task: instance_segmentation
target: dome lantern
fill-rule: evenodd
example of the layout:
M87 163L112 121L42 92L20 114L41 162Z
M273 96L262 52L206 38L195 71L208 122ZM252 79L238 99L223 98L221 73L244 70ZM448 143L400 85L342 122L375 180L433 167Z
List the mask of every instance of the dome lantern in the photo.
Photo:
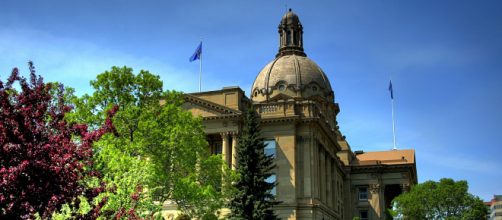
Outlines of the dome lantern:
M280 39L279 51L276 57L293 54L302 56L306 56L303 49L303 28L298 17L290 8L289 11L283 16L278 28L278 31Z

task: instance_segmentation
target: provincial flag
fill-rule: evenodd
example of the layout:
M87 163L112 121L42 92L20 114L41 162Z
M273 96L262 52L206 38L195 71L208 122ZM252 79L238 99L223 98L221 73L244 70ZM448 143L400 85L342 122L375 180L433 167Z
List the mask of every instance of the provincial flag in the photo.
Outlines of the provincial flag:
M194 53L189 59L190 62L192 62L201 58L202 48L202 43L201 41Z
M393 92L392 81L390 80L389 86L388 90L389 89L391 97L392 100L393 98Z

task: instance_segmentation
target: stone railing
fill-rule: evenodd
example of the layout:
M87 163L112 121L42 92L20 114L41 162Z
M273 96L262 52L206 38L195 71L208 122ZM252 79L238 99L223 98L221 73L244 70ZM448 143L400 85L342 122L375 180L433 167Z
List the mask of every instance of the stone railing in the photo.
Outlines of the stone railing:
M277 102L275 103L262 103L255 105L259 108L256 108L262 117L287 117L296 115L294 108L296 103L292 102Z
M277 111L280 107L279 105L273 104L271 105L261 105L259 109L259 113L262 114L273 113L277 112Z

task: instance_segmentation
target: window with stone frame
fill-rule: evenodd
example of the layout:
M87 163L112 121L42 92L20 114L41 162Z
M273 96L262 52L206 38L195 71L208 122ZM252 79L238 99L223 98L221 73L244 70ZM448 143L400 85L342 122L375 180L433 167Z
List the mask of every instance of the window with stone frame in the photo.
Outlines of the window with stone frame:
M363 201L364 200L368 200L368 187L359 187L358 192L358 196L359 200Z

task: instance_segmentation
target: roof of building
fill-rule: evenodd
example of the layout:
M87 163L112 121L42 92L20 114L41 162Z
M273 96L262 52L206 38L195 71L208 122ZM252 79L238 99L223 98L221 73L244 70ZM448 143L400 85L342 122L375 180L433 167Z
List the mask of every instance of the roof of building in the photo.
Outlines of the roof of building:
M377 165L379 164L388 165L415 164L415 151L411 149L406 149L404 150L396 150L384 151L366 152L356 153L357 160L352 161L352 165Z
M317 64L307 57L294 55L287 55L276 58L263 68L258 75L253 85L253 92L256 91L266 93L272 90L279 90L278 87L282 85L286 87L292 87L297 90L311 89L313 86L317 86L319 94L323 96L328 95L333 92L332 91L330 83L327 77L320 67ZM299 93L303 95L306 93Z
M502 195L494 195L493 200L492 198L492 202L497 201L502 201Z
M222 89L214 90L209 90L205 91L197 92L188 93L188 94L196 96L205 94L220 93L227 91L232 91L234 90L239 91L243 93L246 93L238 86L225 86L227 87L222 87Z
M282 17L281 24L290 25L300 24L300 21L297 15L293 12L292 11L291 7L286 14Z

